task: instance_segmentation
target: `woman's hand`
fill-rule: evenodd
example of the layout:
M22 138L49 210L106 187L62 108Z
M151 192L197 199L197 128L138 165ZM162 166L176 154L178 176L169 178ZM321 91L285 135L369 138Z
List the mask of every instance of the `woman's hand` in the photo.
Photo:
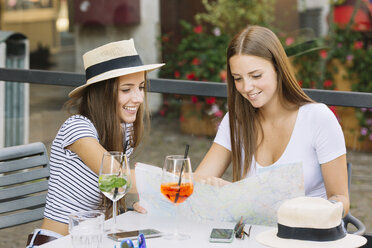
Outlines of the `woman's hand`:
M134 202L132 206L134 210L135 211L142 214L146 214L147 213L146 209L142 207L139 203L140 202Z

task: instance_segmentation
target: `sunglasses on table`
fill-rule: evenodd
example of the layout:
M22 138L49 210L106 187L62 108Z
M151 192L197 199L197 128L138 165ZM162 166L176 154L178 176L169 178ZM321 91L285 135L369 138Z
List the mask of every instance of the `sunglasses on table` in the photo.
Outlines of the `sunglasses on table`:
M126 239L121 241L120 244L119 248L146 248L146 243L145 238L143 233L141 233L137 238L138 243L137 247L135 247L133 241L130 239ZM116 248L116 246L114 247Z
M244 239L246 235L248 237L250 236L250 232L252 227L250 224L248 231L249 232L245 232L244 227L245 227L245 223L243 223L243 217L241 217L240 221L236 224L234 228L235 236L236 238L243 239Z

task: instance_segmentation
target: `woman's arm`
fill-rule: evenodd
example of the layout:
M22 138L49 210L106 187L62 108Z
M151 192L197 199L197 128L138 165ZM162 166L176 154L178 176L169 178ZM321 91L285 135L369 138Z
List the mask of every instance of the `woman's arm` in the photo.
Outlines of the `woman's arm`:
M96 174L98 175L99 173L100 168L103 155L106 150L95 138L90 137L86 137L76 140L75 142L65 148L77 154L84 163L86 165Z
M195 171L195 174L199 176L206 177L222 177L225 171L228 167L231 161L231 151L230 151L224 147L216 143L213 143L209 150L198 167Z
M344 217L348 213L349 209L348 179L346 159L346 155L345 154L329 162L322 164L321 167L324 182L327 194L328 199L338 201L343 203L344 211Z
M68 149L77 154L81 159L92 171L98 175L100 168L103 155L106 150L95 138L90 137L86 137L77 140L72 144L66 147ZM137 193L136 188L135 177L135 173L134 169L131 169L131 179L132 185L129 193Z

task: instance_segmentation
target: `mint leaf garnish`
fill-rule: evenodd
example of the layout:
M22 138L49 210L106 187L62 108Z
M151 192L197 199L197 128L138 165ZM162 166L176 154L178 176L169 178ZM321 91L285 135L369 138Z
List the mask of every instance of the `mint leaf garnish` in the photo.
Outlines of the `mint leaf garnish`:
M113 190L115 188L119 188L125 186L127 182L125 179L116 175L101 175L99 178L98 184L99 188L102 192L109 192Z

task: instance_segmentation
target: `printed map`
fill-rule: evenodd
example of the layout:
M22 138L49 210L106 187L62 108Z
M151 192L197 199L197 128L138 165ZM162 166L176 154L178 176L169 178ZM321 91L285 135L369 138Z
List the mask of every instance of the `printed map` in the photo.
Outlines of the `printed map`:
M284 200L301 196L304 196L304 187L302 163L295 163L293 164L278 165L261 171L255 175L234 183L219 187L194 181L194 192L185 202L179 205L179 214L185 217L199 222L210 221L216 221L237 222L242 215L245 223L260 225L272 226L276 226L276 211ZM136 184L139 195L140 203L147 211L149 215L164 216L175 216L176 212L175 206L160 193L160 184L162 169L158 167L141 163L137 163L135 168L136 180Z

